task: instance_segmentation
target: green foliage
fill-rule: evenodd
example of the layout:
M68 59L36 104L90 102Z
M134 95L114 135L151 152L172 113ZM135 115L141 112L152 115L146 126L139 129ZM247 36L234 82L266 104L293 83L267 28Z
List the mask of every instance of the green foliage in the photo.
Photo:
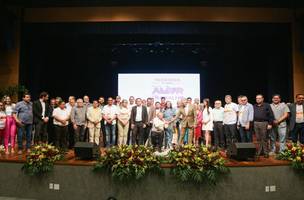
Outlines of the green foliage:
M230 171L225 165L225 160L223 159L218 151L214 151L204 146L196 147L193 145L184 145L186 146L179 147L172 150L169 154L169 158L174 165L176 166L171 169L171 173L181 181L184 182L195 182L199 183L206 182L211 184L215 184L220 174L227 173Z
M105 155L102 156L94 166L94 171L103 171L110 172L115 180L123 181L128 180L136 179L137 180L143 178L146 174L151 173L155 173L162 174L164 173L160 166L160 162L158 157L153 154L153 149L149 147L135 145L133 146L121 145L123 146L116 146L109 148L111 149L106 150Z
M286 160L291 161L291 164L293 168L304 171L304 145L300 145L293 143L288 143L285 150L280 153L277 157L277 159L282 160Z
M27 162L23 165L22 170L27 174L31 175L35 175L42 174L53 170L54 162L63 159L63 154L55 147L51 145L47 144L40 144L42 145L37 145L32 147L31 153L27 156L26 161Z
M16 96L18 96L18 94L22 94L28 92L28 91L25 86L19 85L12 85L14 86L10 86L0 89L0 99L1 99L6 95L11 97Z

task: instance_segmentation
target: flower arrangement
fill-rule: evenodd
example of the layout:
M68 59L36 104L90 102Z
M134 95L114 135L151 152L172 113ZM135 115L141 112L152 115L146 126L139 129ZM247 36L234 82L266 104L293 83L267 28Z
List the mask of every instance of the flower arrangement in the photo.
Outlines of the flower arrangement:
M280 153L277 157L277 159L291 161L292 167L294 167L296 169L304 170L304 145L301 144L299 145L295 143L288 143L285 150Z
M24 170L26 174L33 175L40 174L48 172L52 170L54 165L54 162L61 160L63 158L63 154L55 147L51 145L47 144L39 144L41 145L36 145L32 147L31 152L27 157L26 159L26 163L23 165L22 170Z
M149 147L135 145L133 146L122 145L120 146L115 146L108 149L105 152L94 166L94 171L109 171L112 175L113 178L120 181L124 181L130 179L135 179L137 180L143 178L147 173L154 172L161 174L164 172L160 167L160 162L158 157L153 154L153 149Z
M204 182L215 184L218 178L218 175L229 172L229 169L225 166L225 162L224 158L220 155L219 151L212 150L204 146L197 147L193 145L186 145L174 149L169 153L169 157L171 161L176 166L171 169L171 173L175 176L180 180L184 182L194 181L199 183Z

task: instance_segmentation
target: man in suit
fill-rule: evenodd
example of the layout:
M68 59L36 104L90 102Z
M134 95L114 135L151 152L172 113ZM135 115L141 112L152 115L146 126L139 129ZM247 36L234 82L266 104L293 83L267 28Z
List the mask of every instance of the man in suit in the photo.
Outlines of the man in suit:
M195 107L192 103L191 104L192 100L189 96L187 99L188 100L183 100L183 106L182 106L179 108L175 117L175 119L180 118L181 118L181 135L179 139L179 144L182 145L183 143L185 134L188 128L188 144L192 144L193 142L193 135L194 129L196 126L196 111Z
M143 145L144 143L144 139L145 129L148 123L148 114L147 107L143 106L142 104L142 100L139 98L137 98L136 101L136 106L133 107L131 111L131 120L132 138L132 144L136 144Z
M292 139L293 142L295 143L299 140L301 144L304 144L304 94L297 94L296 97L296 102L290 105L290 128Z
M39 100L34 101L33 106L33 121L35 129L34 138L34 140L35 144L42 143L46 143L48 138L47 135L47 126L49 119L50 112L50 108L48 102L47 102L49 97L48 93L44 92L42 92L39 97Z
M147 98L147 106L148 118L148 122L145 133L144 139L144 143L145 143L149 136L149 134L151 130L153 124L153 120L156 116L155 108L152 101L152 98Z

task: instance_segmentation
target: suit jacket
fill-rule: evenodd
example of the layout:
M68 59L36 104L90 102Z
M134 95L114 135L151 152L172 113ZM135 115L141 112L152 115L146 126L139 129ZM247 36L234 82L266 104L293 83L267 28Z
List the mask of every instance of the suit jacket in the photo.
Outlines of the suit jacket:
M156 116L156 111L154 106L151 106L146 108L151 110L149 110L148 119L148 123L152 122L153 120Z
M46 101L45 104L45 112L44 116L42 116L42 105L40 101L41 100L37 100L33 102L33 120L34 124L39 122L43 120L41 119L44 117L49 117L50 115L50 107L48 103Z
M184 128L188 127L191 128L195 127L197 123L196 116L196 110L195 106L191 104L188 109L188 113L186 115L185 107L182 107L178 109L176 116L176 118L180 118L181 116L181 122L180 122L182 127Z
M146 106L142 106L142 122L147 125L148 125L148 117L147 108ZM133 106L135 107L132 107L131 114L131 119L130 117L131 124L135 124L135 122L137 111L137 106Z
M289 123L290 121L289 125L290 123L290 130L292 131L294 129L296 122L296 103L292 103L294 104L290 104L289 108L290 110ZM303 107L303 112L304 110L304 105L302 105Z

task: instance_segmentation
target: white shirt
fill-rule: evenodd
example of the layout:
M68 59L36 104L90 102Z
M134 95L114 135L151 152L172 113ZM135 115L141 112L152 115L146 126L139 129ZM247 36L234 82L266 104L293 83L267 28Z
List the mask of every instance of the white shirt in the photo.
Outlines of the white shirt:
M110 118L111 119L116 118L114 117L118 114L118 110L117 106L113 105L109 106L110 105L106 105L106 107L105 105L102 111L102 114L106 116L106 118ZM112 125L116 124L116 119L112 121ZM105 124L107 124L106 120L104 123Z
M40 102L42 106L42 119L44 119L45 113L45 102L41 99L40 98Z
M218 108L214 108L212 109L213 119L215 122L223 122L224 116L224 108L222 107Z
M128 104L128 109L131 111L134 106L137 106L134 104Z
M230 103L225 105L224 108L224 116L223 123L228 125L235 124L237 123L237 119L238 105L232 102Z
M62 109L59 107L58 107L53 110L53 114L54 120L53 119L54 125L63 126L67 126L69 122L68 121L68 120L66 122L64 125L60 122L55 119L55 117L56 117L62 120L66 120L67 119L69 118L70 114L70 113L66 108Z
M6 105L5 108L5 112L7 116L12 116L13 110L14 112L15 104L10 104L12 105Z
M156 116L153 120L153 124L152 131L159 132L163 131L165 127L165 123L164 120L161 120L157 117Z
M296 123L303 123L304 121L303 106L304 105L297 105L296 103Z
M135 121L138 122L142 121L142 106L137 106L136 109L137 110L136 113Z

